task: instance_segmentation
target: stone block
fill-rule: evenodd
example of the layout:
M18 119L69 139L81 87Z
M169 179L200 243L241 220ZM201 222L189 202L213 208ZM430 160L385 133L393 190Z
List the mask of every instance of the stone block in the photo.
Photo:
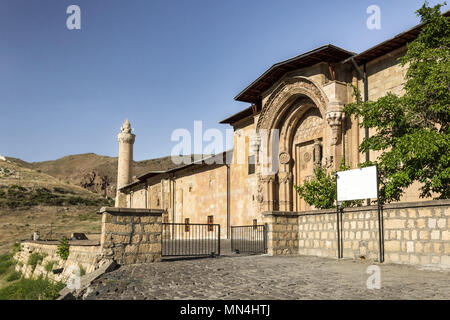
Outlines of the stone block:
M445 266L450 266L450 255L443 255L445 256L441 256L441 264Z
M400 251L400 241L399 241L393 240L395 241L385 241L385 251L390 252L396 252Z
M104 228L105 232L122 233L131 233L131 225L122 225L109 223L105 223Z
M419 235L419 239L422 240L429 240L429 232L427 231L420 231Z
M437 220L433 218L429 218L428 221L428 227L432 229L436 227L437 221Z
M131 223L131 217L129 216L117 216L116 219L116 223L126 224Z
M128 235L122 235L112 234L111 237L111 241L115 244L129 243L130 241L130 236Z
M431 232L431 239L434 240L439 240L440 238L440 234L441 234L440 230L434 230L432 231Z
M423 209L419 210L419 214L418 212L419 217L432 217L433 215L433 209L427 208L421 208Z
M437 221L437 226L442 229L445 228L446 228L447 225L446 220L445 218L442 218Z
M436 254L441 254L442 252L443 247L441 243L433 243L433 252Z
M384 221L384 227L387 229L403 229L405 226L405 220L401 219L388 219Z
M406 251L409 253L413 253L414 251L414 246L415 248L414 241L407 241L406 244Z
M417 222L417 226L420 230L421 229L425 228L425 219L417 219L416 224Z

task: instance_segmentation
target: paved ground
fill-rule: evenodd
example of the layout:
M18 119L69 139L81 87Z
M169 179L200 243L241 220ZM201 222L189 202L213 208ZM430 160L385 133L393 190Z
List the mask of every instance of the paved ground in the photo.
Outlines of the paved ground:
M86 299L257 299L450 299L450 271L438 271L420 270L414 267L399 265L381 265L381 290L370 290L365 286L369 275L365 273L370 264L358 261L338 260L314 257L226 256L225 257L175 261L141 265L124 266L103 276L94 282L85 296Z

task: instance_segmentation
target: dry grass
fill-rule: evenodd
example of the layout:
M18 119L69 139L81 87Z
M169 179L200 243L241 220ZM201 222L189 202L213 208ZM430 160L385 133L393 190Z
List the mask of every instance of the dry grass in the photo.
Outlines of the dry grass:
M31 238L34 231L40 231L41 237L50 237L50 232L52 232L52 238L58 239L63 235L69 237L71 233L75 232L92 233L101 233L101 215L95 214L99 207L75 206L62 207L42 206L37 206L29 209L18 209L0 208L0 254L9 252L15 242Z

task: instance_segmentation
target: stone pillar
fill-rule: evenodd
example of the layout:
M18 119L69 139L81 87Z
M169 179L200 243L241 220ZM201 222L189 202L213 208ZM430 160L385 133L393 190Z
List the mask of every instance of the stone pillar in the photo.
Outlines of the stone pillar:
M274 211L274 186L276 178L276 174L261 175L260 173L258 184L259 182L258 193L259 193L258 197L261 204L262 204L261 211Z
M263 212L263 220L267 228L267 247L269 255L297 255L299 248L299 232L298 225L299 213L295 212Z
M162 218L163 210L147 209L139 209L119 208L103 207L99 212L102 216L101 252L103 257L113 259L119 264L127 264L157 262L161 260L162 249L161 245L162 227Z
M291 172L279 172L279 207L280 205L279 210L282 211L291 211L292 209L291 189L292 187L292 176L293 176Z
M292 211L292 200L291 195L292 195L291 191L292 187L292 178L293 176L291 171L290 173L290 167L291 157L288 152L282 151L279 155L279 171L278 176L279 198L279 206L278 210L285 211Z
M339 168L340 162L344 154L342 139L342 126L345 115L343 111L344 107L348 100L348 88L346 83L334 80L333 80L323 86L323 90L328 98L328 103L326 113L326 118L331 130L331 136L325 146L329 150L327 162L331 165L331 156L333 157L333 161L332 169L336 170Z
M120 188L130 183L132 178L133 152L133 146L135 139L135 135L131 133L131 128L130 123L127 118L121 128L121 131L118 135L119 148L118 161L117 194L115 204L116 207L126 207L126 196L120 192Z

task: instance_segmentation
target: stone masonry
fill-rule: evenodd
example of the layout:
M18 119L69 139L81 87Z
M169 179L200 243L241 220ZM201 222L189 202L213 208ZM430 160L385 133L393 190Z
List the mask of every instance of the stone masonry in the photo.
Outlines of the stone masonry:
M390 204L383 207L384 237L384 254L385 262L437 267L442 268L450 268L450 200L436 200L422 202ZM334 208L330 210L319 210L299 213L289 212L265 212L265 222L268 226L268 246L269 254L278 255L308 255L337 258L337 233L336 212ZM375 261L379 261L379 243L377 209L376 206L343 209L342 226L343 258L357 259L361 258Z
M102 232L101 243L102 253L105 258L112 258L119 264L127 264L157 262L161 260L161 246L162 216L163 210L102 207L99 213L102 214Z

